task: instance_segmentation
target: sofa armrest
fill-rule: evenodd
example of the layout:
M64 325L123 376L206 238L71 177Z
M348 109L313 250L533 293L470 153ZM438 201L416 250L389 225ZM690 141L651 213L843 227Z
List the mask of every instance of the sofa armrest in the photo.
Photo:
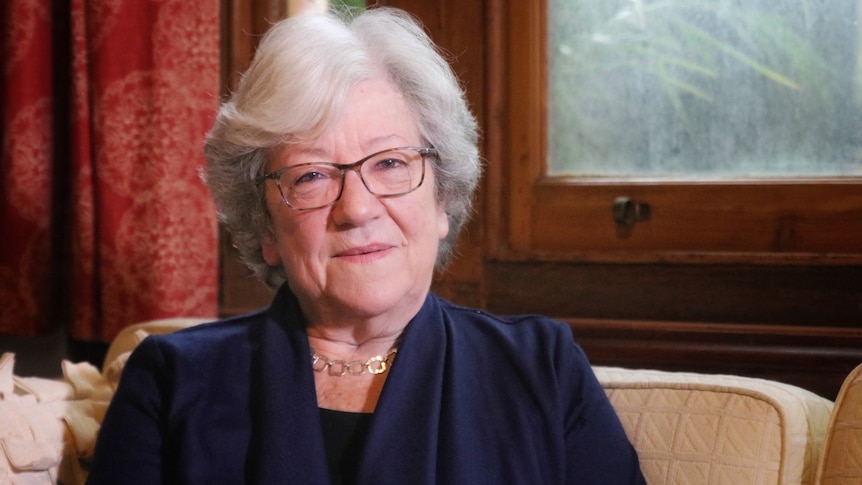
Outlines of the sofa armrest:
M843 383L838 395L828 428L823 453L818 472L818 484L825 485L846 485L862 483L862 365L859 365L849 374Z

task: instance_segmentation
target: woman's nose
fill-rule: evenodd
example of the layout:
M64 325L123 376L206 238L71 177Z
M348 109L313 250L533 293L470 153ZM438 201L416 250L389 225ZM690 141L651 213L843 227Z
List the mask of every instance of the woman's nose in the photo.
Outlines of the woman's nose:
M343 185L341 196L333 207L333 218L337 224L361 224L364 220L376 218L381 212L383 205L377 197L369 191L356 171L347 171L344 176Z

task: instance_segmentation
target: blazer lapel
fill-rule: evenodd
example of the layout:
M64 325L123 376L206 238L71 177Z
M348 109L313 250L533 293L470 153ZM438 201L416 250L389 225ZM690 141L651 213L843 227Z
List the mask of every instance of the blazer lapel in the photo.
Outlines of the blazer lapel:
M375 410L356 483L397 483L430 484L436 481L437 455L445 356L447 348L440 307L433 295L429 295L421 310L404 331L398 352Z
M249 456L247 462L248 482L262 484L287 483L326 484L329 480L308 345L303 320L293 296L283 287L275 299L267 318L251 336L258 351L253 352L250 406L254 413Z

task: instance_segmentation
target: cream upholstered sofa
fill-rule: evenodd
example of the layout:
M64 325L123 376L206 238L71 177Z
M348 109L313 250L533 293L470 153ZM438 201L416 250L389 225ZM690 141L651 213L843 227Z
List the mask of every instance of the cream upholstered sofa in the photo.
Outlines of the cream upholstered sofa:
M772 381L732 376L596 367L595 371L617 412L630 439L637 450L648 483L693 484L813 484L833 408L832 402L800 388Z
M643 471L649 484L862 484L862 365L849 375L835 403L794 386L766 380L732 376L598 367L594 368L639 455ZM0 484L83 484L101 421L130 351L148 334L168 332L199 323L204 319L171 319L134 325L123 331L111 345L101 370L87 364L62 362L63 380L53 380L13 375L14 355L5 353L0 360Z

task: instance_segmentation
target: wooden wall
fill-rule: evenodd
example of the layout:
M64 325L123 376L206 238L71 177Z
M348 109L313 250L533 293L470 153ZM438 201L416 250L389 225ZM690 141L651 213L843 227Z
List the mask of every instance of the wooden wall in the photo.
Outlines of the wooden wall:
M622 257L594 259L551 254L524 254L512 250L505 215L507 177L512 176L504 162L511 122L507 65L499 59L510 54L511 32L505 31L508 0L385 0L376 3L403 8L419 17L437 43L451 55L454 69L461 78L482 128L482 150L488 166L476 205L476 216L463 233L454 259L448 269L435 279L434 291L461 304L483 307L498 313L541 313L568 321L576 338L595 364L737 374L777 379L802 386L833 399L846 373L862 361L862 266L854 259L837 261L763 258L756 255L706 260L662 261ZM265 31L267 21L280 15L283 2L268 0L225 1L225 81L228 86L249 59L255 39L246 34ZM228 237L223 237L222 306L224 315L243 312L267 304L270 294L233 259Z

